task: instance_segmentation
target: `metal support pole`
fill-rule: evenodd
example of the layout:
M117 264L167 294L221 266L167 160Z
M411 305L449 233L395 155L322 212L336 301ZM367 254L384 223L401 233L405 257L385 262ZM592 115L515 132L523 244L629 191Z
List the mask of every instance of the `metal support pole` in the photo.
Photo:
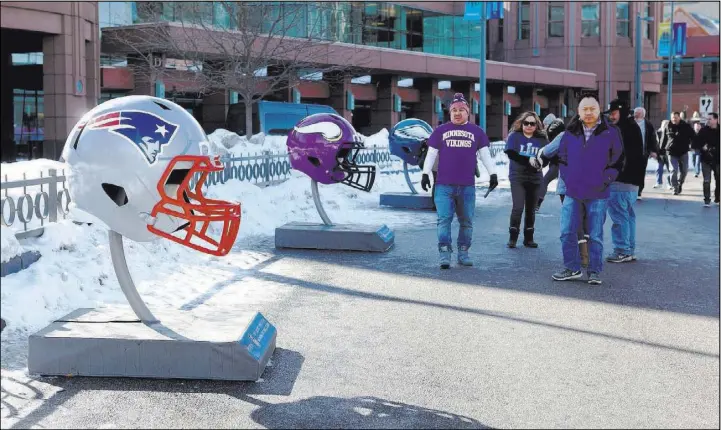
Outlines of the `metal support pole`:
M145 324L156 324L160 322L151 312L139 294L130 274L126 261L123 244L123 236L113 230L109 230L109 244L112 263L122 291L137 317Z
M487 24L486 3L482 2L480 10L480 62L479 85L479 125L482 129L487 130L486 125L486 63L486 32Z
M674 3L672 0L670 3L670 23L669 28L670 38L669 43L667 81L667 119L671 120L672 104L672 95L673 73L673 61L675 46L674 40L675 38L675 32L673 31L674 11Z
M642 22L640 13L636 14L635 37L636 46L635 53L635 89L636 93L635 98L635 107L639 107L643 106L643 92L641 80L642 43L641 30L641 22Z
M313 179L311 184L313 200L317 210L324 224L329 226L333 225L326 213L322 205L319 194L318 189L318 185L317 180Z
M409 175L408 166L407 162L404 161L403 166L403 171L406 182L411 192L411 194L418 194L418 193L413 184L411 180Z

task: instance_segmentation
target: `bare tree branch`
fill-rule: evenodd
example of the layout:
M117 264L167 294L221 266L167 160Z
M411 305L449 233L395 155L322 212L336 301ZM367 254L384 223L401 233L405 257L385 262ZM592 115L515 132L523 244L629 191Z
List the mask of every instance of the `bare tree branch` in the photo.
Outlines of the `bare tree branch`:
M262 98L297 86L302 75L310 72L334 75L338 72L354 75L366 74L369 57L360 46L333 41L330 26L322 23L322 17L327 16L327 24L338 19L335 15L336 3L228 2L137 2L138 14L144 23L131 26L104 29L103 51L111 53L124 53L129 56L128 64L139 79L151 83L158 79L170 80L192 88L205 95L220 91L236 91L246 108L246 135L252 135L252 105ZM178 60L195 67L195 71L180 73L168 69L162 58Z

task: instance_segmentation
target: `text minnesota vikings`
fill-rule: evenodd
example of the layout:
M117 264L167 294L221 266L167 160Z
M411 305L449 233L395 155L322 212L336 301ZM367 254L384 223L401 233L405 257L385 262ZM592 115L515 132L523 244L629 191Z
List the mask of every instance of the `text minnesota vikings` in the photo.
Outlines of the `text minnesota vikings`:
M442 139L445 143L447 147L460 147L469 148L473 146L473 142L475 142L475 137L473 133L468 131L462 130L450 130L442 134ZM465 138L471 140L452 139L450 138Z

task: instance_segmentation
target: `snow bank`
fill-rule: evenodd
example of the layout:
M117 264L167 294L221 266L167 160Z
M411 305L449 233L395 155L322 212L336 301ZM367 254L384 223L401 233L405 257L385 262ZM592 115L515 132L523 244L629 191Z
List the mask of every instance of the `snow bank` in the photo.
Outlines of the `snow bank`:
M25 251L14 235L14 231L4 225L0 225L0 262L4 263L7 262L13 258L20 255Z

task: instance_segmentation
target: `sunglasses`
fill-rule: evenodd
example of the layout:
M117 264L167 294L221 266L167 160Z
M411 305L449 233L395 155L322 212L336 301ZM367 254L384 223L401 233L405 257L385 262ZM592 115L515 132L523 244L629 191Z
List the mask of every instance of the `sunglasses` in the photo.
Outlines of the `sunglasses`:
M536 122L535 121L531 122L527 121L523 121L522 125L531 127L536 126Z

